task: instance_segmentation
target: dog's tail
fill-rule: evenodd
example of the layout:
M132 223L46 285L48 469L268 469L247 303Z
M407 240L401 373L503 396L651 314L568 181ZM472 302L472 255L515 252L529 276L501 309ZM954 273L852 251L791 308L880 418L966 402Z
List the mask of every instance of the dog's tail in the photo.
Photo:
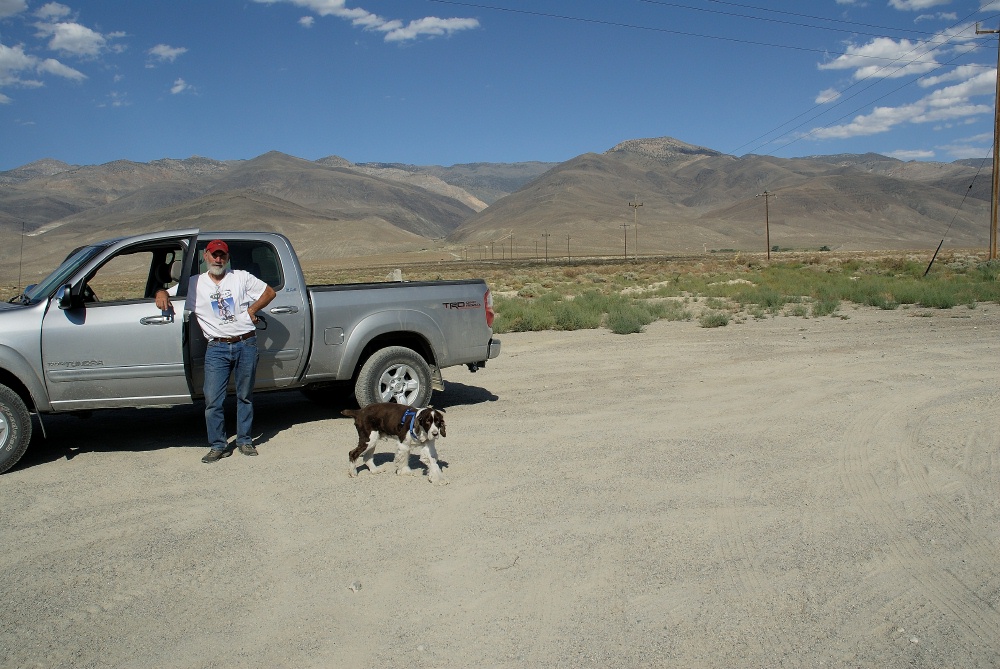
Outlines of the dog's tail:
M341 411L342 415L350 417L354 417L358 412L358 410L345 409Z

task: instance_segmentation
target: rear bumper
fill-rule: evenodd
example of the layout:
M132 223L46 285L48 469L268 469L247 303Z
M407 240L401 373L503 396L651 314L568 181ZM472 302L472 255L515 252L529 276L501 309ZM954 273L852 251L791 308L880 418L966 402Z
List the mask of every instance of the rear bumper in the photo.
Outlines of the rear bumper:
M491 338L489 345L489 350L488 359L492 359L496 358L500 355L501 347L501 343L499 339Z

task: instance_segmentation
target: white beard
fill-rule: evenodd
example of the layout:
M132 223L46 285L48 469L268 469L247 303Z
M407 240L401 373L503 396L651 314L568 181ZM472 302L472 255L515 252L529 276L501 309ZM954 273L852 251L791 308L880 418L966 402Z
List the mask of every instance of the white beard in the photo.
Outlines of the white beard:
M207 270L209 274L213 275L213 276L217 277L221 276L225 274L225 267L209 266Z

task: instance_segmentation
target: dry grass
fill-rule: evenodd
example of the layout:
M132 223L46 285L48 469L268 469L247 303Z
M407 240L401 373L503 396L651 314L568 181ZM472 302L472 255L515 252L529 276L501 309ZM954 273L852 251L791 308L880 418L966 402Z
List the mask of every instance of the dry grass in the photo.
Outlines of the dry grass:
M400 270L404 281L484 278L498 301L499 329L503 329L503 310L516 303L522 309L531 304L550 311L557 302L561 309L579 295L598 294L651 305L669 301L672 311L698 320L706 313L719 314L709 321L715 324L781 315L804 317L837 316L841 300L885 308L907 305L941 308L1000 300L997 264L987 262L986 252L956 250L940 254L927 278L922 275L930 259L928 252L778 252L768 260L765 254L725 252L663 257L644 257L634 261L615 258L485 261L438 260L414 262L412 257L344 259L305 263L304 271L309 285L393 280L394 270ZM133 287L141 279L117 278L97 292L102 300L135 297ZM1 286L0 298L7 300L18 292L15 286Z

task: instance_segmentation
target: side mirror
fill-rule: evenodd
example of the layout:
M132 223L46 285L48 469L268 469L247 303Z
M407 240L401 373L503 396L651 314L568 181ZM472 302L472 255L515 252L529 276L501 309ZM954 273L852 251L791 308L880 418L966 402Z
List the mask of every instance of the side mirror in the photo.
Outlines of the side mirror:
M57 290L55 298L59 309L64 310L71 309L73 305L72 292L70 284L64 284Z

